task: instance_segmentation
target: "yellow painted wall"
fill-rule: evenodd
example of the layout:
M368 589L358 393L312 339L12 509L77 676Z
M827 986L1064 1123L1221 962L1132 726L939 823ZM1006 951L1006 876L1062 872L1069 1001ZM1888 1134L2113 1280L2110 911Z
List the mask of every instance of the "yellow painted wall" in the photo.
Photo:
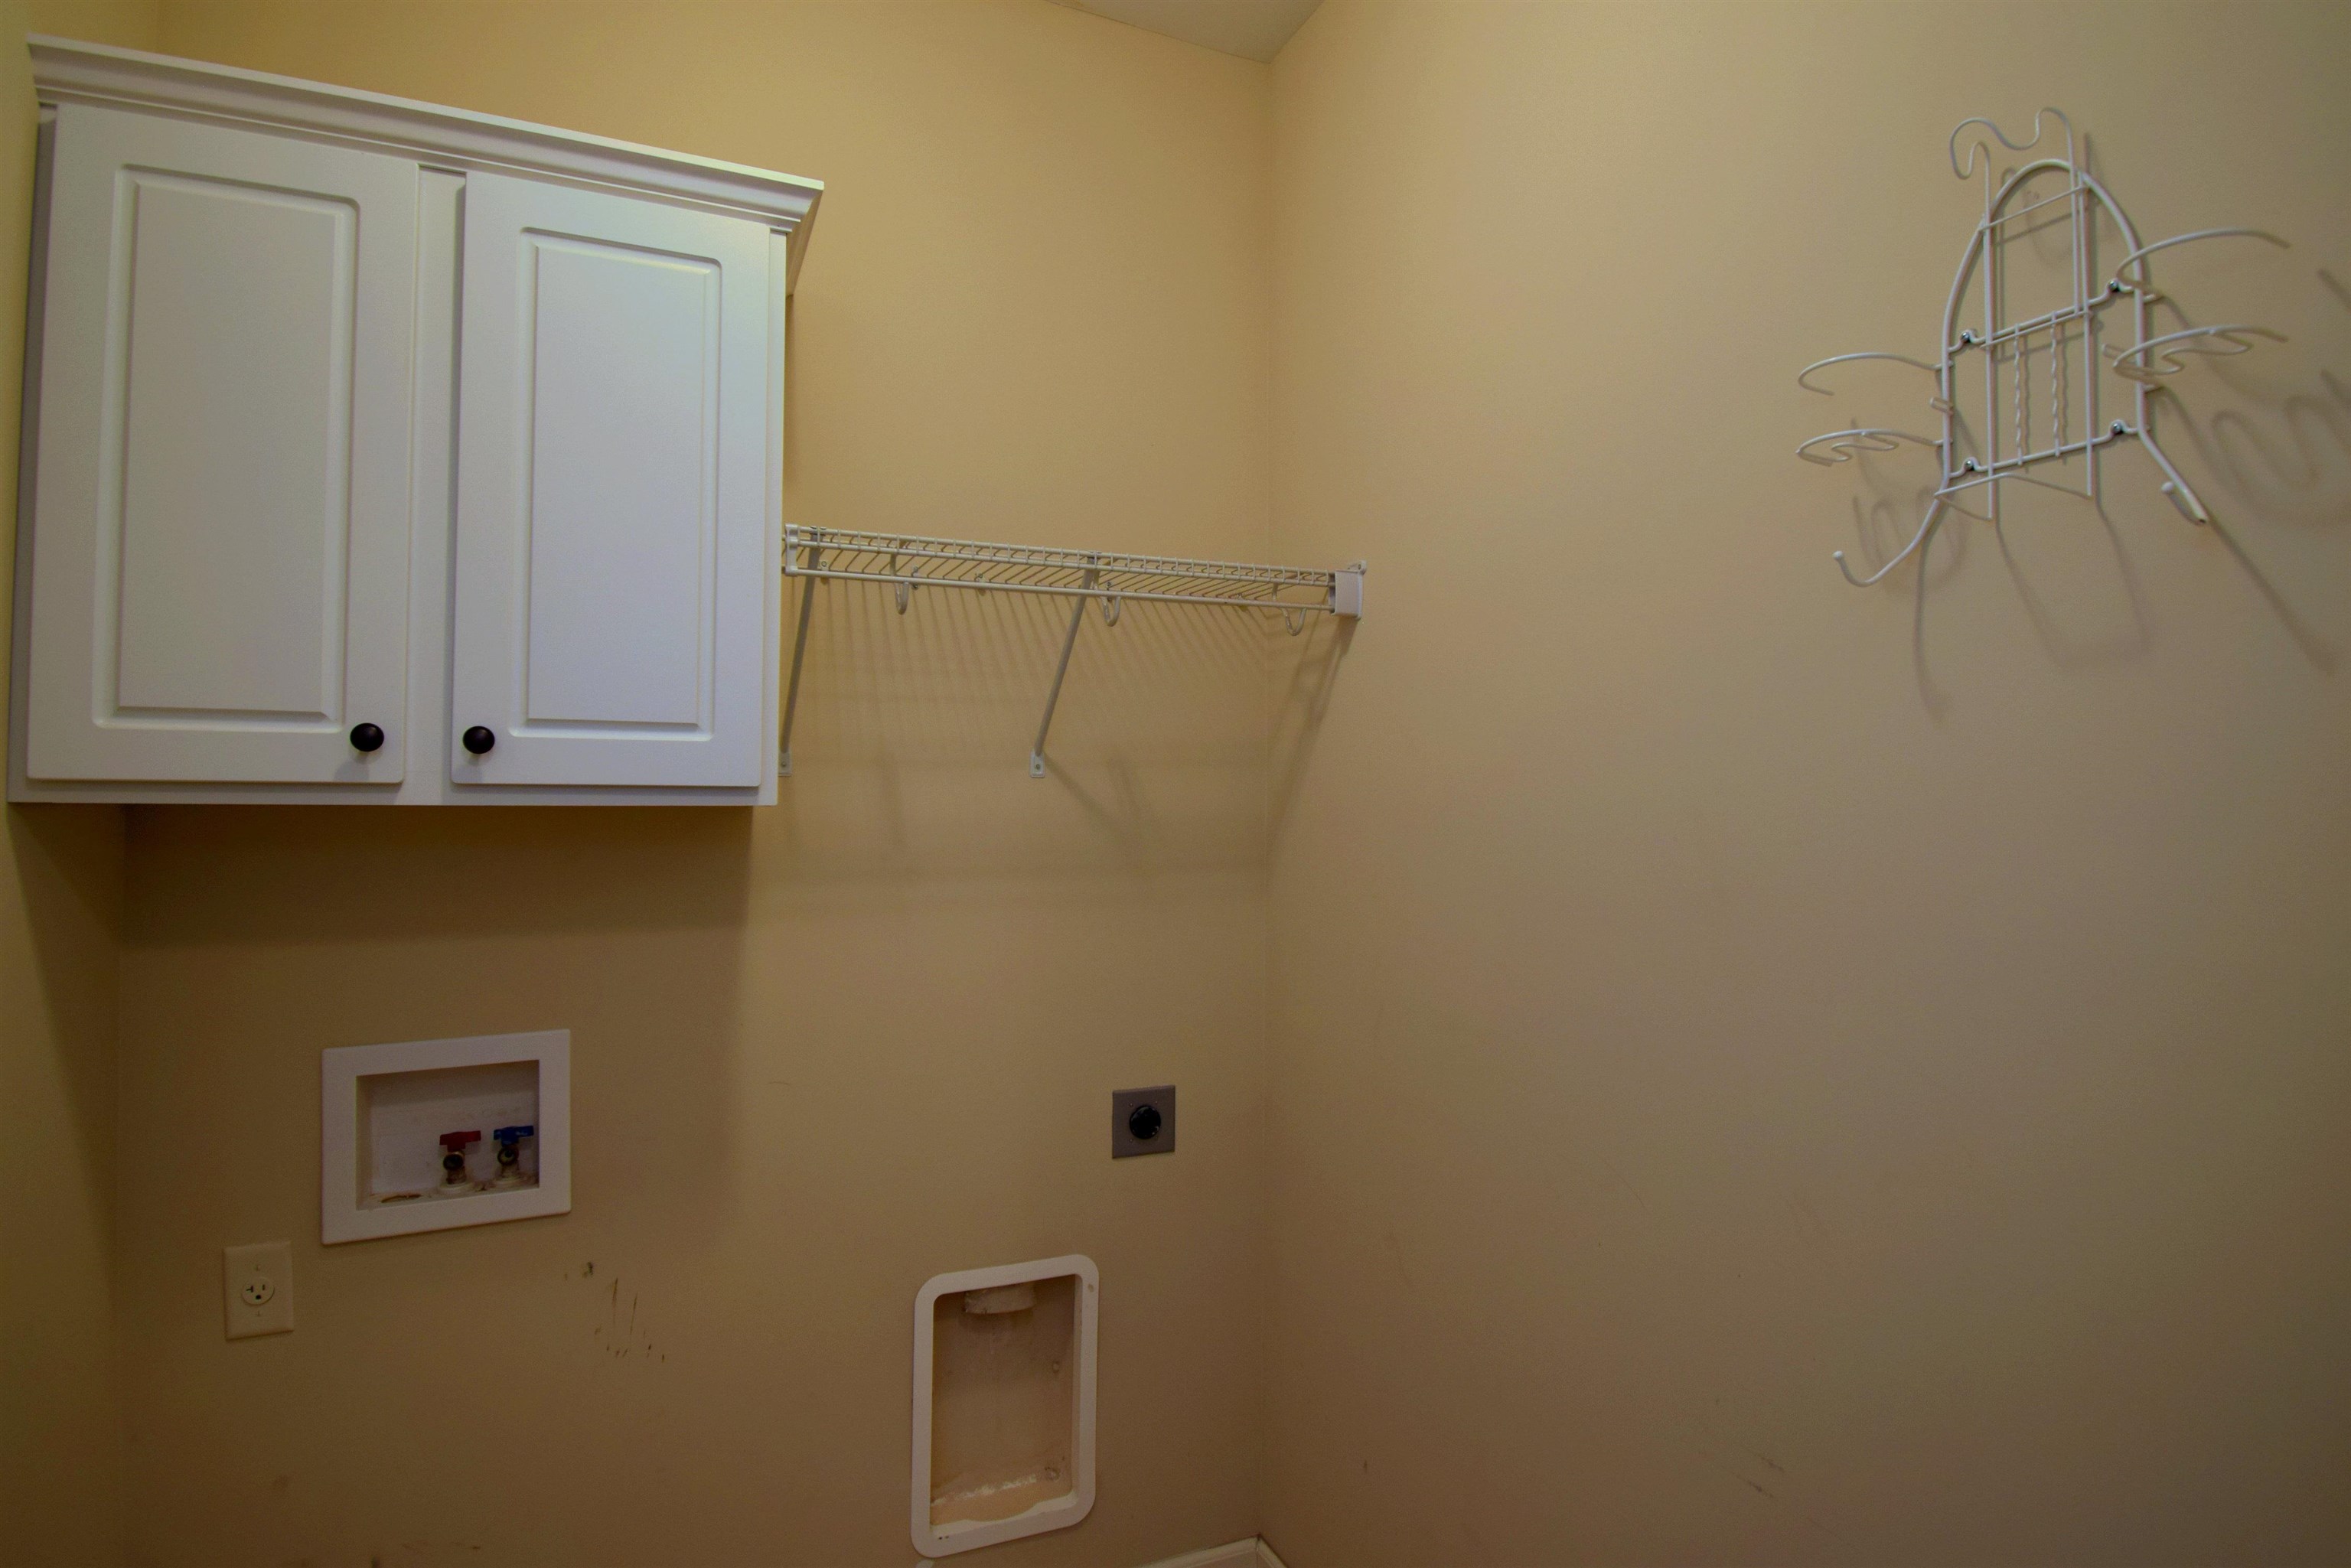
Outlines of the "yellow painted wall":
M117 982L122 918L123 821L115 809L6 807L0 834L0 1560L14 1564L84 1564L111 1561L120 1551L119 1428L111 1338ZM155 41L155 5L9 3L0 5L0 366L20 363L35 149L35 106L25 35L53 30L138 47ZM0 491L13 515L17 474L15 433L21 388L13 371L0 379ZM0 673L7 666L13 588L0 587ZM0 580L13 582L14 547L0 555Z
M1326 5L1270 71L1053 6L1006 5L61 6L35 24L763 163L831 181L794 313L789 518L1315 562L1370 557L1372 618L1345 643L1137 607L1081 640L1045 783L1021 766L1060 630L1050 607L831 590L819 608L797 777L768 811L131 810L12 810L0 911L0 1155L8 1561L131 1562L904 1563L906 1350L914 1289L935 1270L1080 1249L1104 1272L1102 1503L1083 1528L987 1553L1008 1564L1125 1565L1263 1529L1295 1567L1551 1562L2332 1561L2350 1553L2346 1154L2351 634L2351 19L2343 7ZM2259 222L2297 247L2216 246L2159 264L2193 319L2266 321L2293 341L2183 374L2169 444L2226 527L2189 529L2127 448L2109 462L2106 517L2055 498L1944 532L1927 574L1855 594L1824 557L1867 550L1913 501L1916 461L1816 470L1791 450L1844 414L1917 410L1893 370L1815 399L1792 371L1840 349L1926 350L1975 201L1941 160L1952 122L2064 104L2144 231ZM557 1025L575 1030L578 1209L564 1218L322 1249L315 1242L316 1051L329 1045ZM282 1236L296 1242L298 1332L223 1343L217 1249ZM1112 1166L1102 1147L1108 1088L1179 1082L1184 1152ZM29 89L16 67L12 187L27 205Z
M906 1531L908 1362L914 1291L935 1271L1082 1250L1102 1273L1100 1503L1082 1527L990 1553L1010 1564L1138 1563L1253 1530L1262 1113L1264 660L1261 629L1130 606L1114 632L1089 624L1063 696L1053 778L1032 782L1025 760L1061 632L1052 605L925 593L901 621L881 591L830 589L818 610L796 777L773 810L132 810L120 1142L120 1314L133 1562L892 1564L914 1560ZM163 50L512 115L811 175L830 182L793 309L788 519L1250 559L1263 553L1269 499L1266 70L1053 5L997 5L166 6ZM573 1030L576 1211L563 1218L324 1249L316 1243L317 1052L333 1045L555 1026ZM219 1248L281 1237L295 1242L297 1332L231 1344L220 1337ZM1170 1080L1182 1089L1182 1149L1172 1158L1109 1162L1108 1092Z
M2351 1555L2351 10L2342 6L1382 5L1332 0L1276 61L1276 559L1371 558L1370 610L1277 805L1268 1536L1290 1563L2339 1562ZM2182 373L2168 442L2227 531L2183 524L2136 450L2112 458L2106 511L2019 494L2003 528L1952 527L1936 545L1915 666L1913 577L1855 593L1828 563L1876 493L1913 507L1918 459L1824 471L1793 460L1798 441L1859 417L1928 419L1907 370L1853 375L1834 402L1796 389L1797 368L1840 350L1927 355L1979 200L1944 162L1951 127L1980 112L2019 131L2043 103L2070 109L2100 172L2147 235L2258 223L2296 242L2168 252L2158 271L2195 321L2262 321L2294 340Z

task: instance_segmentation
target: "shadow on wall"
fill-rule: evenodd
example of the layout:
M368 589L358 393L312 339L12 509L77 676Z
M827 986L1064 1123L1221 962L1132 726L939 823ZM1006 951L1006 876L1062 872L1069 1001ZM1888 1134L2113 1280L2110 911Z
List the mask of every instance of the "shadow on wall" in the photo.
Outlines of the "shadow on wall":
M1247 869L1261 864L1265 841L1263 696L1267 642L1280 623L1232 611L1128 601L1113 627L1089 600L1045 747L1047 777L1032 779L1027 763L1069 624L1068 598L917 588L902 613L887 586L818 581L793 742L794 777L783 784L785 859L774 869L820 879L1062 874L1110 868L1145 873Z
M2265 384L2255 365L2222 359L2210 361L2210 372L2235 404L2206 413L2204 399L2175 402L2174 408L2198 457L2246 515L2263 522L2305 527L2339 527L2351 522L2351 384L2335 370L2324 367L2285 387ZM2315 274L2326 299L2351 319L2351 291L2322 267Z
M113 813L78 806L7 806L9 842L36 971L33 984L10 999L11 1031L19 1046L39 1040L57 1041L111 1040L113 975L93 965L91 955L111 951L120 918L121 836ZM58 1053L54 1063L80 1130L83 1185L93 1194L102 1194L111 1181L105 1162L111 1103L110 1050Z
M1271 831L1278 834L1286 821L1307 769L1344 659L1361 621L1330 615L1311 625L1278 693L1273 722L1269 796Z
M747 904L749 813L723 808L525 808L202 807L133 807L129 811L135 880L128 936L132 946L229 947L256 943L316 944L377 940L462 941L484 937L664 929L710 929L740 925Z
M2210 367L2234 404L2204 415L2197 405L2186 405L2178 423L2188 435L2190 449L2239 513L2260 523L2303 528L2338 528L2351 522L2351 384L2335 369L2323 367L2282 392L2266 386L2246 367L2223 360ZM2339 651L2318 635L2290 599L2244 549L2224 517L2216 517L2211 528L2314 667L2332 674L2339 664ZM2351 318L2351 291L2323 267L2314 275L2327 299Z
M718 1232L737 1188L705 1175L731 1170L737 1142L726 1107L747 1057L768 1046L744 1027L752 813L730 809L235 807L131 808L121 1077L123 1137L139 1150L124 1213L133 1248L150 1247L158 1226L155 1172L185 1214L208 1214L221 1235L296 1232L320 1290L380 1293L386 1312L434 1311L427 1288L399 1271L418 1259L484 1245L410 1237L312 1253L315 1145L307 1139L240 1139L221 1131L261 1122L299 1127L315 1119L321 1048L560 1028L572 1030L574 1136L602 1155L589 1173L668 1217L668 1244L685 1247ZM569 1238L614 1238L610 1220L517 1228L502 1245L543 1252ZM176 1299L191 1288L164 1253L133 1259L124 1286ZM694 1175L659 1154L680 1146L698 1151Z
M778 810L645 808L318 809L303 807L131 808L142 889L130 937L136 946L196 946L737 927L746 920L752 882L949 879L976 876L1250 869L1263 862L1264 683L1269 646L1287 645L1277 619L1133 601L1111 628L1090 601L1047 747L1048 778L1030 779L1026 762L1066 629L1067 599L919 589L902 615L886 587L818 583L791 778L782 782ZM1331 631L1318 624L1301 643L1324 651L1298 671L1317 716L1336 664ZM1309 737L1296 683L1284 732L1293 754Z
M9 806L6 825L33 965L31 982L7 999L8 1074L47 1079L38 1091L62 1097L71 1146L61 1158L42 1157L35 1169L14 1171L10 1189L23 1196L52 1188L37 1205L103 1214L109 1207L114 1100L114 975L111 956L120 928L123 839L114 811L72 806ZM20 1110L31 1086L22 1082L11 1085L11 1113ZM74 1189L70 1196L54 1191L62 1179Z
M14 867L6 882L16 907L0 915L5 980L0 982L0 1101L9 1118L0 1173L10 1197L5 1228L11 1265L0 1285L0 1314L11 1328L0 1348L0 1380L11 1396L0 1423L0 1451L6 1455L5 1540L31 1560L78 1561L101 1554L118 1460L109 1349L109 1251L112 1235L117 1063L116 978L123 859L120 815L110 809L73 806L7 807L0 852Z

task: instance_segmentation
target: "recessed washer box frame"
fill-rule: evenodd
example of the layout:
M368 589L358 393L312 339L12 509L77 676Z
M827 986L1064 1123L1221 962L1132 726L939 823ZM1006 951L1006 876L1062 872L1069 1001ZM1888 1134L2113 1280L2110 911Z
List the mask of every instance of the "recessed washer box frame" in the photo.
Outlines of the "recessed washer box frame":
M1095 1264L1083 1255L1068 1255L1036 1261L945 1273L925 1282L915 1301L913 1367L913 1432L910 1527L913 1543L925 1557L940 1557L1076 1524L1089 1515L1095 1498L1096 1373L1099 1278ZM942 1299L1024 1284L1040 1286L1033 1307L1016 1309L1006 1316L1041 1314L1052 1310L1054 1289L1066 1283L1071 1300L1067 1359L1070 1369L1066 1429L1070 1487L1007 1519L934 1522L934 1460L940 1388L937 1326ZM987 1318L1007 1310L994 1303L974 1313Z
M329 1049L320 1053L320 1209L322 1242L329 1244L565 1213L570 1209L569 1030L539 1031ZM365 1202L371 1171L367 1130L369 1080L524 1064L535 1071L537 1183L529 1187L381 1206Z

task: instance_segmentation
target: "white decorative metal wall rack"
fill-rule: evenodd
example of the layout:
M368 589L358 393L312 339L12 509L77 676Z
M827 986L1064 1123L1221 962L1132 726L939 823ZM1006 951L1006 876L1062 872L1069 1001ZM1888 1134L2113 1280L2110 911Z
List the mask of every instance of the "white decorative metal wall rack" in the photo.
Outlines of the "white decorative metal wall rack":
M784 528L784 576L810 580L801 590L779 746L778 773L789 778L799 692L818 579L893 586L897 612L905 614L914 592L926 587L1065 597L1072 601L1060 655L1029 760L1031 777L1045 777L1043 750L1087 605L1094 602L1106 628L1118 625L1126 601L1258 611L1280 615L1292 636L1301 632L1311 615L1362 616L1364 562L1332 570L1003 544L789 525Z
M1881 426L1856 426L1817 435L1798 446L1798 456L1824 465L1848 462L1856 452L1890 452L1907 444L1933 448L1940 458L1940 480L1907 544L1872 573L1857 577L1839 549L1833 557L1847 581L1863 588L1877 582L1925 545L1947 508L1983 521L1999 522L2001 485L2017 480L2096 500L2101 454L2115 443L2136 439L2161 471L2160 489L2190 522L2207 524L2210 512L2156 439L2154 399L2188 354L2234 355L2283 335L2252 324L2193 326L2165 333L2151 332L2151 308L2163 297L2150 277L2149 257L2171 246L2224 237L2248 237L2285 248L2287 240L2247 226L2210 228L2145 244L2116 199L2077 158L2072 125L2061 110L2043 109L2025 142L2013 141L1990 119L1965 120L1953 131L1949 152L1955 174L1982 180L1983 210L1953 278L1935 361L1881 350L1840 354L1809 364L1796 378L1803 389L1830 396L1812 377L1829 367L1858 361L1893 361L1934 377L1939 437ZM2017 319L2009 308L2002 246L2032 234L2062 237L2067 297L2051 308ZM2048 118L2064 129L2064 154L2029 160L1994 183L1991 150L1981 135L1960 146L1970 128L1980 128L2007 150L2022 152L2041 145ZM1963 429L1959 381L1970 355L1982 356L1984 419L1980 433ZM2100 408L2100 361L2130 382L2128 413L2106 416ZM2095 263L2099 214L2111 224L2125 252L2110 271ZM2042 410L2032 405L2044 381L2027 368L2037 344L2049 361ZM1980 298L1980 319L1962 327L1963 308L1972 283ZM2076 458L2082 462L2078 486L2049 476ZM1971 511L1959 497L1981 489L1984 510ZM2062 188L2031 193L2044 175Z

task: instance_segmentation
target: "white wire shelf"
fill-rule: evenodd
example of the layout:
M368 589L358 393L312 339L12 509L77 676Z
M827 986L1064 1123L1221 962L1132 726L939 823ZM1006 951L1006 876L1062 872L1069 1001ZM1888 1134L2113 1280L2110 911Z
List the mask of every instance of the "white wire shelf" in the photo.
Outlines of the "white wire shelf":
M928 586L1063 597L1074 602L1042 719L1030 752L1030 776L1045 777L1043 747L1087 602L1096 603L1105 626L1115 627L1126 601L1255 610L1278 613L1294 636L1315 613L1360 618L1364 562L1334 570L1017 545L790 525L784 529L785 577L867 582L894 587L898 612L905 613L914 592ZM799 681L815 595L812 583L802 590L779 746L778 774L789 778Z
M1361 579L1360 569L1343 571L948 539L791 525L785 528L785 575L921 587L942 586L1045 594L1316 612L1351 613L1341 603L1341 578Z

